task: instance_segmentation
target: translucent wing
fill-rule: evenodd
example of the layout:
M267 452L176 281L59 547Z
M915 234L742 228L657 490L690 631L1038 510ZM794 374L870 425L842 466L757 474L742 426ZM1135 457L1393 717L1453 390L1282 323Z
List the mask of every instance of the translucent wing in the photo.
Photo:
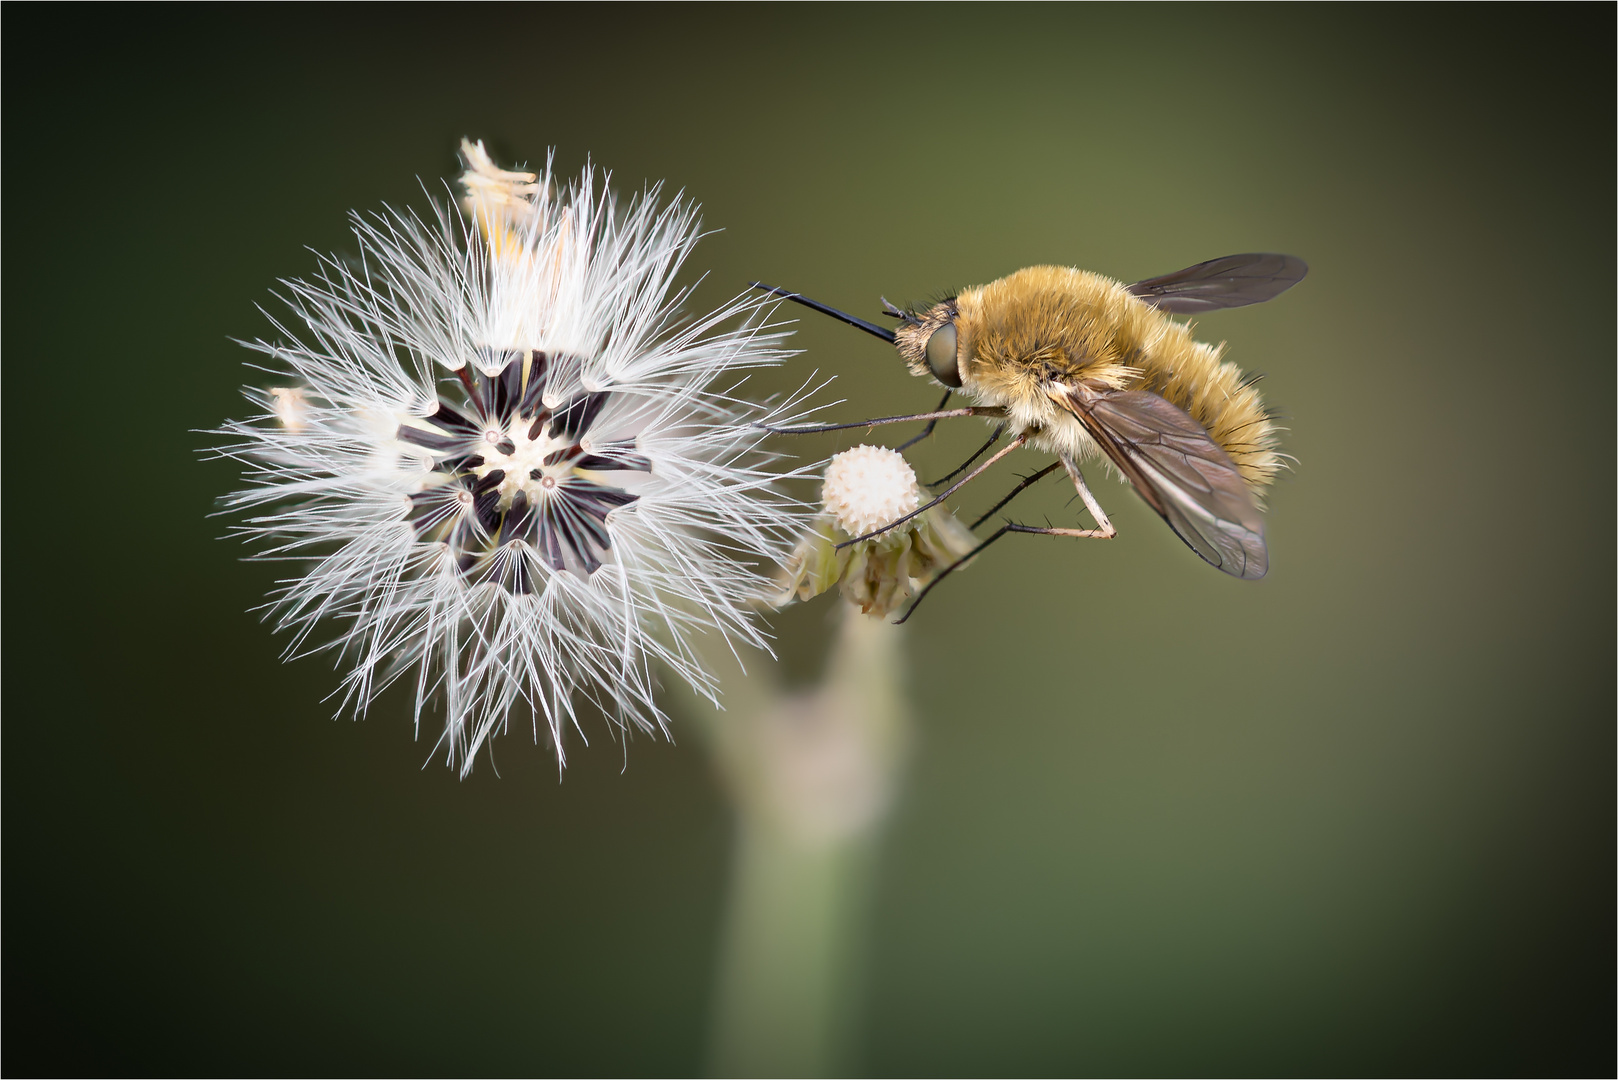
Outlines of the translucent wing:
M1065 387L1052 393L1057 402L1074 414L1137 491L1187 545L1210 564L1237 578L1258 579L1268 571L1262 518L1254 498L1232 459L1192 417L1160 396L1144 391L1101 392L1087 387Z
M1174 273L1141 281L1127 287L1129 292L1163 311L1188 314L1260 303L1274 298L1304 278L1308 270L1304 261L1294 256L1268 253L1251 253L1228 256L1199 264Z

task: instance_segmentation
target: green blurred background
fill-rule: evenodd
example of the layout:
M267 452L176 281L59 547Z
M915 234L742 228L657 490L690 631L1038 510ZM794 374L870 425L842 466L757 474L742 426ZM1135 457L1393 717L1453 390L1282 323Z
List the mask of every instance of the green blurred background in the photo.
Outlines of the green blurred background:
M914 301L1048 261L1135 279L1234 251L1292 251L1311 262L1308 281L1276 303L1201 319L1285 411L1298 467L1272 498L1270 577L1240 584L1205 568L1125 490L1100 489L1123 538L1109 545L1014 537L934 596L908 630L920 731L905 795L886 838L860 1001L860 1067L877 1074L1603 1073L1613 1069L1614 357L1613 8L905 7L131 10L7 9L6 453L46 471L8 484L6 557L4 1069L8 1073L689 1073L701 1069L731 827L698 739L593 743L558 782L550 755L516 733L462 783L412 737L407 700L390 695L361 724L329 719L336 676L321 660L281 665L278 642L250 611L273 580L207 517L236 474L198 456L207 429L245 410L237 392L275 278L309 273L315 251L353 251L348 210L423 203L454 172L457 139L483 136L502 160L598 161L627 189L661 178L705 204L702 307L761 277L872 317L879 295ZM936 400L880 343L826 320L802 323L802 356L768 386L835 372L840 417L916 410ZM833 607L825 598L777 620L793 677L811 677ZM938 472L984 434L966 426L915 455ZM1023 516L1072 515L1054 482ZM989 504L1013 470L961 506Z

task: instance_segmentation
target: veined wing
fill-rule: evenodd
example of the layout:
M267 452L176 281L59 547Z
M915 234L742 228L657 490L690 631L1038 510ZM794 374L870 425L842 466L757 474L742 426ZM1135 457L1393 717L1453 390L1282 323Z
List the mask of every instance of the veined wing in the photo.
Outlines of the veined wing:
M1228 256L1195 265L1177 272L1141 281L1126 287L1129 292L1162 311L1185 314L1251 305L1272 299L1302 280L1308 270L1305 261L1293 256L1269 253L1248 253Z
M1050 396L1076 417L1143 498L1200 557L1229 575L1244 579L1260 579L1268 569L1261 511L1232 459L1191 416L1163 398L1147 391L1098 391L1082 385L1054 389Z

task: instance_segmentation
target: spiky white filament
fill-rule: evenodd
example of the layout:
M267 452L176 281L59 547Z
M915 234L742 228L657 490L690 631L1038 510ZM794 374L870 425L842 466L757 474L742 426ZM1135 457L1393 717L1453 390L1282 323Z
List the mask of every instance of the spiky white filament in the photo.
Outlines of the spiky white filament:
M783 475L758 426L796 411L796 399L766 410L714 386L728 373L781 361L785 333L758 318L760 301L743 295L704 317L682 323L672 282L699 236L695 208L677 198L660 205L657 187L623 205L588 167L577 183L558 189L548 165L521 193L527 202L505 241L488 240L450 204L437 204L429 220L396 211L354 219L357 259L323 258L314 279L283 282L293 319L275 324L280 340L250 343L271 359L281 388L245 391L261 415L221 429L235 441L220 452L243 463L249 485L224 501L251 516L236 531L265 546L260 556L299 563L271 599L274 618L291 635L288 656L331 648L349 665L341 689L344 709L362 715L381 689L409 674L414 682L417 727L435 702L445 715L439 747L464 774L487 739L506 728L513 713L531 712L562 760L565 727L579 729L580 703L596 705L623 728L667 731L653 688L662 665L712 699L718 691L692 648L692 636L710 633L764 648L752 608L773 590L765 573L786 555L807 511L780 493ZM432 455L396 436L400 427L431 414L445 375L487 356L489 348L541 349L582 359L547 385L546 399L610 390L611 400L589 432L593 440L631 440L651 471L621 474L638 499L606 518L612 544L604 565L588 576L553 568L525 543L506 544L493 558L525 560L536 589L525 595L469 579L445 544L422 542L407 517L411 495L435 487ZM317 627L336 625L334 640L317 642Z

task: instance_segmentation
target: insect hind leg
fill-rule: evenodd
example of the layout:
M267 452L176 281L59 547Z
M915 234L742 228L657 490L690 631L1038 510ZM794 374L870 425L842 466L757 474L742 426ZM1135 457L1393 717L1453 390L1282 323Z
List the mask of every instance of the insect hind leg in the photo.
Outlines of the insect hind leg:
M974 530L1013 500L1022 492L1053 472L1060 467L1060 462L1055 462L1035 473L1024 477L1021 481L1009 494L1004 497L972 523L969 527Z
M1082 500L1095 519L1098 527L1094 529L1086 529L1030 526L1009 521L959 559L944 569L925 586L895 624L901 624L908 620L928 594L946 577L967 563L1008 533L1060 536L1072 538L1112 539L1116 537L1117 531L1088 488L1076 463L1064 454L1058 463L1066 467ZM1023 490L1056 469L1056 462L1041 471L1026 478L989 513L1002 507ZM981 518L973 527L985 520Z
M1086 538L1111 539L1116 537L1116 531L1109 526L1105 529L1085 529L1029 526L1018 523L1009 523L1002 528L1007 531L1030 534L1061 536L1073 538Z
M1109 522L1104 529L1082 529L1030 526L1009 521L966 554L936 575L920 592L901 618L895 621L895 626L908 620L928 594L946 577L977 556L993 543L1009 533L1018 533L1083 538L1112 539L1117 535Z
M1116 530L1089 489L1076 462L1065 454L1060 457L1061 463L1066 469L1074 483L1078 494L1098 526L1096 530L1033 529L1019 526L1016 531L1041 532L1058 535L1111 539L1117 535Z
M975 557L1011 530L1009 525L1001 528L977 545L973 549L940 572L924 587L900 618L893 625L901 624L908 620L928 594L946 577Z

